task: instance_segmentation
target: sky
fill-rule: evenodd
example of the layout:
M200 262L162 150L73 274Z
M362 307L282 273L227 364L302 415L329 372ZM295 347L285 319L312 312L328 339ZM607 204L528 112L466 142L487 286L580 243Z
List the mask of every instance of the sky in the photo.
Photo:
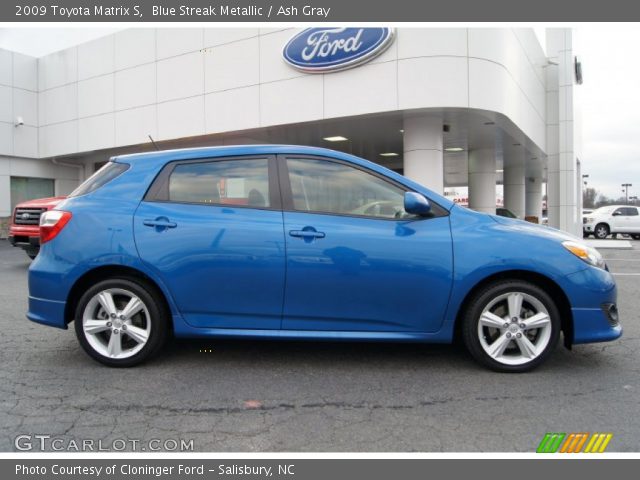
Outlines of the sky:
M574 50L582 61L584 83L575 87L582 108L582 172L589 175L588 186L593 187L610 197L617 198L623 195L621 183L633 183L628 195L640 195L640 65L637 60L637 49L640 44L640 25L621 24L613 26L587 26L574 31Z
M640 25L621 24L610 26L603 24L588 24L574 29L574 50L582 61L584 84L576 86L576 105L580 105L582 122L582 172L589 175L588 184L608 196L616 198L622 195L621 183L632 183L630 195L640 195L640 85L640 64L636 59L636 50L640 42ZM37 28L12 28L0 29L0 47L35 56L41 56L118 31L120 28L87 28L83 27ZM539 37L544 36L544 27L537 23L534 28Z

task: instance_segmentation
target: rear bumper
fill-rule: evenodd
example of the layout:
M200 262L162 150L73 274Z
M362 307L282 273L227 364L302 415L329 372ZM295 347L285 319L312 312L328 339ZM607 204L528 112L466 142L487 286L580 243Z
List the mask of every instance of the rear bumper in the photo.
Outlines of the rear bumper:
M67 329L67 325L64 316L66 303L64 302L50 300L29 296L29 309L26 316L30 320L37 323L63 329Z

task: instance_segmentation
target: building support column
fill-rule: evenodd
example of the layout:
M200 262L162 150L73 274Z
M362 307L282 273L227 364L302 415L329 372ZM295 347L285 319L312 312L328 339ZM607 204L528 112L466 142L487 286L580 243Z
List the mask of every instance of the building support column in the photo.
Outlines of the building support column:
M527 177L525 183L525 216L529 217L534 216L538 218L538 222L542 224L542 180L541 176L533 176L531 177Z
M491 148L474 150L469 152L468 174L469 192L469 208L477 211L494 214L496 213L496 167L495 150Z
M525 213L525 169L524 164L517 164L515 165L505 165L503 174L504 200L504 206L515 214L519 219L524 219Z
M551 28L546 30L547 44L547 54L552 63L547 68L547 84L546 88L547 106L547 153L548 157L547 192L547 201L549 225L575 235L581 235L582 228L578 197L581 196L581 186L576 177L579 145L575 144L574 103L574 58L572 46L572 31L568 28Z
M427 187L438 194L444 194L443 138L442 119L437 116L409 116L404 118L403 151L404 175L408 178Z

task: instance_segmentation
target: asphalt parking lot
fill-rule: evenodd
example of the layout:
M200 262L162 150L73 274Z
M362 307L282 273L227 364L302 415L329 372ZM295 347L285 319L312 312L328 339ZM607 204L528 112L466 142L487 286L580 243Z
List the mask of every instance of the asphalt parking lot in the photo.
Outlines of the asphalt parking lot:
M618 282L620 314L625 331L623 338L613 343L576 346L571 353L561 346L547 363L533 373L517 375L492 373L476 365L461 347L427 345L300 343L233 341L173 341L155 361L133 369L109 369L94 362L80 350L72 330L62 331L26 321L28 257L21 251L0 240L0 392L0 451L14 451L14 437L23 434L48 434L67 441L89 439L111 446L116 439L140 439L143 446L150 439L192 439L195 451L520 451L533 452L546 432L613 432L608 451L638 451L640 435L640 242L633 242L634 250L601 250Z

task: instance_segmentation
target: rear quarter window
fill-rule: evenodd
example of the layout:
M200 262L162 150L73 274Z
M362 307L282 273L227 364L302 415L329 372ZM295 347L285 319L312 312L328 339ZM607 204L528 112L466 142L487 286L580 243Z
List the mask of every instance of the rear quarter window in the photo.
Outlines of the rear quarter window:
M77 188L68 197L74 197L87 194L92 192L103 186L120 175L128 169L130 165L114 162L108 162Z

